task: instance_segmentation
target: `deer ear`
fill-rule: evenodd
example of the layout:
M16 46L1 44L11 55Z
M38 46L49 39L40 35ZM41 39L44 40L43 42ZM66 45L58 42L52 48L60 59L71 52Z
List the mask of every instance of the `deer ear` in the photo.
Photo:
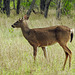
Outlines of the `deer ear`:
M24 20L24 17L22 17L22 20Z
M28 14L27 16L26 14L24 17L25 20L28 20L29 18Z
M23 19L19 18L19 22L20 21Z
M22 22L24 20L20 18L19 17L19 22Z

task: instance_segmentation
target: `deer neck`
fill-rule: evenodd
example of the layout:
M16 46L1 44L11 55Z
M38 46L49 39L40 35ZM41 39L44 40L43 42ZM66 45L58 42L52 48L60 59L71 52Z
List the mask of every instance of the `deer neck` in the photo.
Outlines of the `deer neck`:
M22 32L25 38L27 39L29 35L30 30L27 24L23 23L21 27Z

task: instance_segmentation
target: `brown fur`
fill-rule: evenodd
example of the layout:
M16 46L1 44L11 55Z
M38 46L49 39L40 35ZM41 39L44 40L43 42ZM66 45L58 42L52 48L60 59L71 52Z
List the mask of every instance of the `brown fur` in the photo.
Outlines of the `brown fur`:
M44 52L44 56L46 57L46 51L45 46L51 45L56 43L57 41L59 43L62 48L63 48L66 55L65 63L64 64L63 68L64 70L65 66L68 56L69 56L69 68L71 65L71 60L72 54L71 50L67 47L67 43L71 38L71 29L66 26L55 26L44 28L40 28L30 29L27 24L25 20L21 19L20 20L16 22L11 26L14 28L21 28L22 32L24 36L33 47L34 53L33 51L34 59L35 60L37 53L37 47L41 47Z
M29 16L25 14L24 17L25 20L28 20L29 18Z

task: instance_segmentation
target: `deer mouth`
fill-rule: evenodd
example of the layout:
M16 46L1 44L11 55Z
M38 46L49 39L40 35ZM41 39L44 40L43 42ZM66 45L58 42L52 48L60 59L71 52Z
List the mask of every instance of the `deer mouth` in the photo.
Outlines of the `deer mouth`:
M15 28L14 25L10 25L14 28Z

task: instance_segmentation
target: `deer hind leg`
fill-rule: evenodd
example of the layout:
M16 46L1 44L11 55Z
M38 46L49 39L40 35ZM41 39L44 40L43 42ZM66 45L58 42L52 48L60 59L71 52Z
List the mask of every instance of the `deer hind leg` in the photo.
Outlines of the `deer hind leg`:
M34 50L33 51L34 61L35 63L37 52L37 47L33 47Z
M66 47L69 51L70 55L69 56L69 69L71 67L71 63L72 53L70 49L66 46Z
M46 48L44 47L42 47L42 49L44 53L45 58L47 58L46 52Z
M68 53L66 51L65 54L66 56L64 64L63 69L64 70L66 62L68 57Z
M62 46L66 54L66 57L63 69L65 68L65 65L69 54L69 69L71 67L71 63L72 53L70 49L66 46Z

